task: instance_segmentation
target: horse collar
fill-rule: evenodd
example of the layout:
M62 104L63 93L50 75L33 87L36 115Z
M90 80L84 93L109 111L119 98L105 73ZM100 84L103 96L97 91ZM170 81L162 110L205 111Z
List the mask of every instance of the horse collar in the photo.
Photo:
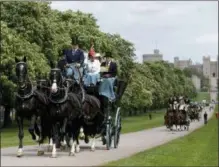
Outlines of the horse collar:
M58 105L65 102L67 100L68 96L68 90L65 90L65 94L64 98L61 99L56 101L55 99L54 101L50 95L49 100L53 103Z
M31 98L34 94L33 88L31 88L31 92L28 94L23 96L19 95L18 91L16 94L16 96L20 99L25 100Z

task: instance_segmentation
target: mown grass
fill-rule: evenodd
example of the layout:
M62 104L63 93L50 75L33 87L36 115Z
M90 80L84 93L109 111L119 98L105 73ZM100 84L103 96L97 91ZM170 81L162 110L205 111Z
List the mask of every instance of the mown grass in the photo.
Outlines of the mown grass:
M196 130L192 133L184 137L177 139L166 144L165 145L159 146L143 152L141 152L133 156L106 164L106 166L218 166L218 118L217 120L214 115L210 120L207 125L201 128ZM215 112L219 109L216 107Z
M136 132L137 131L152 128L160 126L164 125L163 124L163 120L164 110L160 110L155 113L153 111L152 116L152 120L149 120L148 114L143 115L139 116L130 117L126 117L122 119L122 133ZM13 146L17 146L18 144L18 129L15 123L14 125L13 123L12 127L4 129L1 132L1 148ZM32 145L37 144L33 141L32 141L31 137L28 131L27 130L28 125L26 121L25 123L24 138L24 145Z
M210 100L210 96L209 92L199 92L195 98L194 97L193 101L202 102L202 100L206 100L208 103Z
M156 112L152 112L151 114L152 116L152 120L149 120L149 118L148 114L143 115L139 116L131 117L126 117L123 119L122 120L122 133L136 132L137 131L153 128L161 126L163 126L164 120L164 109L162 109L155 113Z

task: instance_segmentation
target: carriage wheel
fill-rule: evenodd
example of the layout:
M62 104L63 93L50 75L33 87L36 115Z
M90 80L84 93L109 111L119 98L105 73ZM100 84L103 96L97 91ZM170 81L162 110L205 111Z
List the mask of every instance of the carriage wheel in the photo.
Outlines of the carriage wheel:
M121 124L121 119L120 108L121 107L117 108L116 117L115 116L114 131L114 148L117 148L119 143L120 138Z
M111 123L108 123L106 127L106 144L107 150L110 150L111 146L112 138L112 134L111 136L112 132L111 134L112 128L111 130L112 126L111 128Z

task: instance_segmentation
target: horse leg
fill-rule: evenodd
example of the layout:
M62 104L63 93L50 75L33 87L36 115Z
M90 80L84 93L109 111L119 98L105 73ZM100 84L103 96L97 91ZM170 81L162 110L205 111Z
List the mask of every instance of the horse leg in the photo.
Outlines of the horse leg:
M76 138L74 134L73 134L72 138L71 141L72 139L71 144L72 142L70 151L69 153L69 156L74 156L75 154L76 140Z
M53 143L53 141L52 136L47 137L49 138L49 145L47 150L48 152L52 151Z
M52 134L53 140L52 154L51 158L56 158L57 156L56 148L56 144L57 144L59 140L58 139L58 129L57 124L53 124L53 134L52 132L53 136Z
M78 137L77 136L76 143L76 153L79 153L80 151L80 145Z
M36 121L39 132L39 136L38 141L42 143L42 127L41 124L42 126L41 122L41 118L42 117L38 116Z
M19 157L23 156L23 139L24 135L23 128L23 118L19 116L18 115L16 119L18 126L19 130L18 134L19 140L19 146L17 154L17 157Z
M63 149L65 149L67 144L66 139L66 128L68 120L66 117L63 122L63 125L61 129L61 135L63 138L63 142L61 142L61 147L62 145Z
M36 115L34 115L31 117L30 126L28 130L32 137L32 140L36 140L36 136L34 132L34 128L36 121Z
M96 135L93 135L91 145L91 151L95 151L95 146L96 140L94 139L96 139L95 136Z

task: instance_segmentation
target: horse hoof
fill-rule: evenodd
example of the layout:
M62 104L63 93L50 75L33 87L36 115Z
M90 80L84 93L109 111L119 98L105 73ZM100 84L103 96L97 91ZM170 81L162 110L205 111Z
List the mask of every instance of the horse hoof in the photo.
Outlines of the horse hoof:
M23 155L20 151L18 154L17 152L17 157L22 157Z
M91 148L91 151L94 152L95 150L95 148Z
M76 148L76 153L79 153L80 152L80 148Z
M57 158L57 154L51 154L53 155L49 158Z
M40 150L42 151L38 151L37 154L39 156L44 155L44 151Z
M75 153L71 152L70 151L69 156L75 156Z

